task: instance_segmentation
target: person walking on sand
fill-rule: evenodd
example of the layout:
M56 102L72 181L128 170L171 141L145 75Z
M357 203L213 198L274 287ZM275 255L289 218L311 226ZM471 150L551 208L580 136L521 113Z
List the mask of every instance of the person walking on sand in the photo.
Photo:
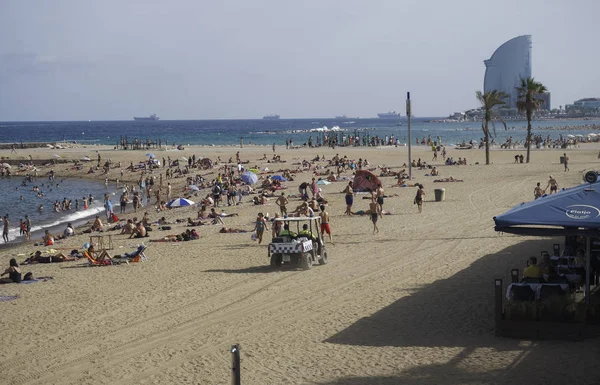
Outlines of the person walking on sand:
M378 207L378 212L380 217L382 217L382 208L384 201L384 190L381 183L378 183L377 188L375 193L376 195L376 200Z
M330 220L329 213L325 210L325 206L321 204L320 208L321 212L320 211L319 215L321 219L321 231L322 237L326 231L328 235L331 243L333 244L332 239L332 235L330 227Z
M282 216L287 216L287 208L286 206L289 202L283 191L276 201L276 203L280 208Z
M537 182L537 184L535 188L534 189L534 199L538 199L539 198L543 195L543 191L540 185L541 185L540 182Z
M378 205L376 201L375 195L373 194L371 198L371 203L370 201L369 207L370 217L373 224L373 234L375 234L379 232L379 230L377 226L377 221L379 216L378 211Z
M258 244L261 244L264 231L268 229L266 221L263 214L259 211L255 224L254 232L255 231L257 236Z
M558 184L555 178L551 175L549 175L549 178L547 186L544 190L544 193L550 186L550 194L559 192L558 191Z
M564 170L565 172L569 171L568 164L569 159L567 155L566 154L566 153L563 154L564 160Z
M424 186L421 184L419 184L414 203L417 204L419 213L422 213L423 198L425 195Z
M353 204L353 200L354 194L352 187L352 182L349 182L343 192L345 193L345 199L347 207L345 213L343 214L350 216L352 215L351 209Z

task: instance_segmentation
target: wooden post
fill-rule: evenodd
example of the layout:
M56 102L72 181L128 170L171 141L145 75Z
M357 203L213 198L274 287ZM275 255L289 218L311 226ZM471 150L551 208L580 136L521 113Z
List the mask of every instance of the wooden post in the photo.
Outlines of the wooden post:
M232 355L231 360L232 358L232 374L231 381L232 385L241 385L241 372L240 374L241 369L240 364L240 344L235 344L231 347L230 351Z
M495 314L495 328L497 332L501 327L501 322L503 318L503 306L502 302L503 302L502 296L503 296L503 279L494 279L494 292Z

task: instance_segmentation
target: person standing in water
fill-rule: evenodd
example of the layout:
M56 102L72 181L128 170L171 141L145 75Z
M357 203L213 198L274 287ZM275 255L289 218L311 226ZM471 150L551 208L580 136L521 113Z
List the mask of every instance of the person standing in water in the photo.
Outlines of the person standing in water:
M3 221L3 239L5 243L8 243L8 237L9 223L8 214L4 216Z
M31 222L28 216L28 215L25 216L26 233L26 237L29 241L31 238Z

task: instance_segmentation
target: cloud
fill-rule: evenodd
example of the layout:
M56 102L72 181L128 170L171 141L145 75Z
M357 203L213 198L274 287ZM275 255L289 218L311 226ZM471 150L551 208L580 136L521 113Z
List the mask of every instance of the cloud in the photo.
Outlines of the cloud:
M69 71L83 70L91 65L88 61L80 59L60 58L53 55L45 55L29 53L25 54L19 53L6 53L0 55L0 75L35 75Z

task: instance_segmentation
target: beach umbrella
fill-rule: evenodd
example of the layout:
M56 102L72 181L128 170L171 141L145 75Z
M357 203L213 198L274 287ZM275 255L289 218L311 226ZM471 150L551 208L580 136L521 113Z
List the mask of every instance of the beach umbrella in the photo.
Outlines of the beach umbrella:
M247 184L253 184L257 182L258 178L256 174L248 171L248 172L243 173L241 176L242 181Z
M323 179L319 179L316 183L318 185L328 185L332 183L328 181Z
M53 154L52 157L55 158L61 158L61 156L57 154Z
M260 171L258 169L254 168L250 168L249 171L253 173L258 174Z
M271 178L271 179L280 181L285 182L289 181L284 177L279 175L273 175Z
M186 188L189 190L196 191L200 191L200 188L198 186L194 185L191 185Z
M169 202L167 206L171 208L180 207L184 207L192 205L196 203L192 201L184 198L176 198Z
M568 135L567 136L567 137L572 138L576 137L575 136L570 134Z
M11 165L7 163L2 163L2 167L7 168L11 168Z
M155 158L155 155L151 153L147 153L146 156L151 158Z

